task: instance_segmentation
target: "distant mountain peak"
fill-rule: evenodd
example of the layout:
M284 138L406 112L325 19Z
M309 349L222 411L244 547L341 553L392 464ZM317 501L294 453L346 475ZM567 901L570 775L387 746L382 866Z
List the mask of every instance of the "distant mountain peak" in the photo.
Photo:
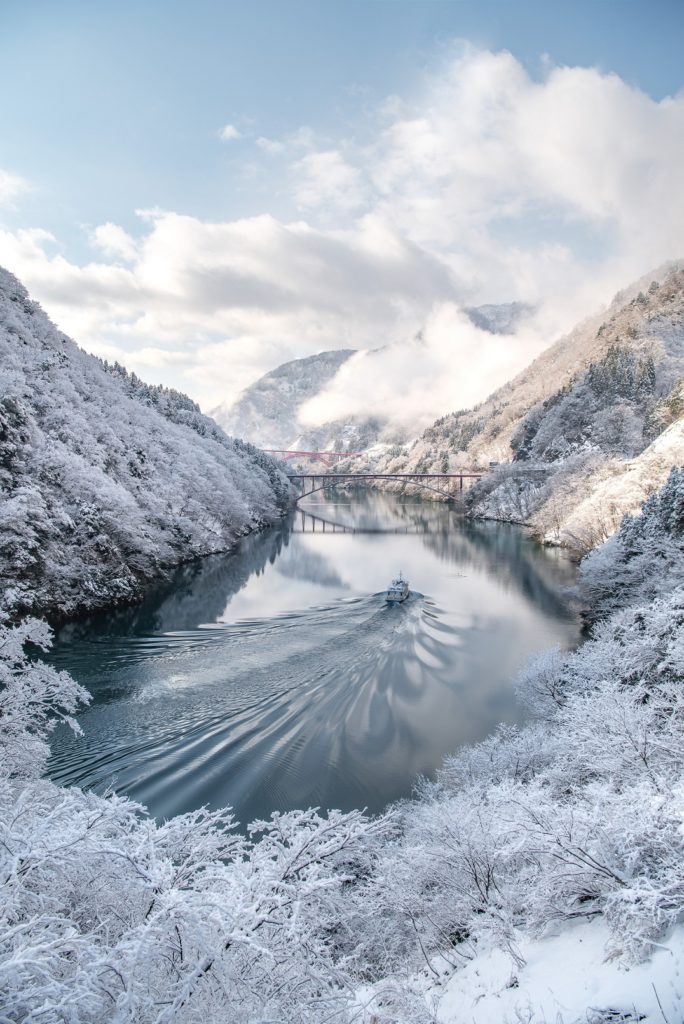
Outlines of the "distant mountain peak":
M298 418L302 406L321 391L333 378L345 362L355 353L355 349L339 349L319 353L284 363L264 375L244 391L233 405L221 404L210 414L230 434L246 437L254 443L267 448L287 448L304 430Z
M514 301L509 303L493 304L486 304L475 307L468 307L463 310L475 326L492 334L507 334L514 333L522 321L531 316L535 311L535 306L519 301Z

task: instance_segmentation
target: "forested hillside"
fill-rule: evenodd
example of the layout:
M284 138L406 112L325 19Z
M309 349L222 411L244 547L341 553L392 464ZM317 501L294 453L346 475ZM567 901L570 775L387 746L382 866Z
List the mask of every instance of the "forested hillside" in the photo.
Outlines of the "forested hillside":
M137 598L147 582L183 560L229 548L238 537L278 517L289 500L288 483L274 462L251 446L229 438L185 396L169 389L149 387L119 366L109 366L86 354L55 328L14 277L0 269L0 594L3 605L14 613L39 610L60 617Z
M670 468L684 459L681 417L684 412L684 269L678 264L653 272L616 297L607 311L586 321L546 351L522 373L479 406L441 418L410 446L396 447L376 455L369 465L388 471L452 471L459 468L478 468L487 472L487 478L467 495L470 514L531 523L542 538L585 552L612 533L624 513L635 510L646 495L664 483Z

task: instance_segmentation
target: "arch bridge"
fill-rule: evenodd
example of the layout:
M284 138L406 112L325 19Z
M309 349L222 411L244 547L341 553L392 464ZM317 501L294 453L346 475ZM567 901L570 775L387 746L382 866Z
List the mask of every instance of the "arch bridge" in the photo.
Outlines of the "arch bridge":
M474 482L482 478L482 473L459 472L457 473L354 473L288 474L289 479L298 491L298 501L331 486L343 483L360 484L371 484L376 481L394 481L410 483L432 492L450 501L460 498L464 489L464 481Z

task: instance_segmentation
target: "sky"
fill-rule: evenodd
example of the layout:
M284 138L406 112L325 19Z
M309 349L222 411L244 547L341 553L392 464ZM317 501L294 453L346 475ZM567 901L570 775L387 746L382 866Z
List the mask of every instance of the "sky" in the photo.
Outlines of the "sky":
M372 360L354 359L306 414L311 423L369 410L400 398L405 411L422 422L481 399L585 315L609 301L614 291L667 260L684 256L684 61L684 3L678 0L264 0L180 3L175 0L0 0L0 263L17 275L60 327L91 352L122 362L147 380L184 389L206 409L233 401L244 387L283 361L342 346L381 351ZM530 303L536 311L510 336L494 338L478 330L463 313L464 306L514 301Z

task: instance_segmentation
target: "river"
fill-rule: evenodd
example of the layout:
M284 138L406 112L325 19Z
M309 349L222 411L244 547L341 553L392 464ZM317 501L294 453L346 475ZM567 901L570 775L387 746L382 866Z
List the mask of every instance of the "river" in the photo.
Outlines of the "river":
M92 693L93 703L78 716L84 733L79 739L60 726L53 738L49 773L58 783L119 792L145 804L158 820L200 807L231 805L242 823L270 815L272 811L311 806L381 810L388 802L410 795L417 776L433 774L446 754L485 737L500 723L521 723L526 714L515 698L513 679L530 654L557 644L572 648L579 640L579 623L566 594L576 578L573 564L560 552L541 548L520 528L503 524L468 522L444 505L369 492L345 496L321 496L274 529L243 539L236 552L182 567L142 605L68 625L60 630L50 662L68 671ZM387 606L381 591L400 569L411 582L411 596L403 605Z

